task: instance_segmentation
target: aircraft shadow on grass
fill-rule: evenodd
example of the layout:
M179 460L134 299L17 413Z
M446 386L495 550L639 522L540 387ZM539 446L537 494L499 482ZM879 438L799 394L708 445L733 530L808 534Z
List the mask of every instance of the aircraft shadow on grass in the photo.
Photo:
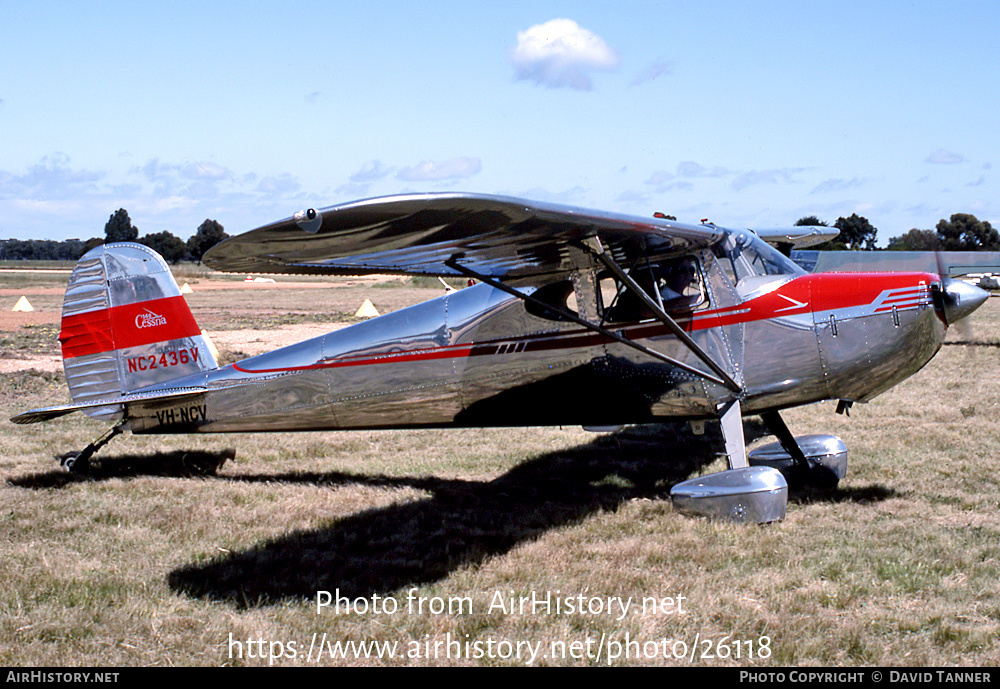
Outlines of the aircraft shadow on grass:
M280 603L284 600L313 598L317 590L337 591L350 599L388 594L407 586L431 583L466 565L482 562L559 527L574 524L598 512L615 510L630 499L666 499L672 486L711 464L724 449L718 424L707 424L705 436L692 436L685 423L634 427L599 437L584 445L548 453L522 463L490 482L428 477L397 477L336 472L215 476L216 480L318 485L322 486L361 485L389 488L414 488L430 493L430 497L366 510L317 528L285 534L250 548L175 569L166 577L171 588L186 595L224 601L241 608ZM210 478L233 451L219 453L183 452L105 457L86 479L55 471L9 480L15 486L44 489L81 481L157 475ZM822 493L815 491L791 492L792 501L876 502L895 495L895 491L877 485ZM747 420L747 442L768 435L762 423Z
M17 487L39 489L59 488L82 482L107 480L115 478L124 479L151 476L160 476L176 478L193 478L214 476L224 463L235 458L235 450L227 449L220 451L185 451L161 452L150 454L128 454L99 456L94 459L88 475L77 475L58 469L8 479L8 483Z

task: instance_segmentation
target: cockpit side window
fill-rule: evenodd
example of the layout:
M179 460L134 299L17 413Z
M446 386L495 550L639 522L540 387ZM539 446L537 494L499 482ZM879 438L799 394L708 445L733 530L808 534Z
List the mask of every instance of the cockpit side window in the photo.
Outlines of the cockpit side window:
M738 280L736 265L733 258L734 254L730 246L730 241L728 240L715 244L712 248L712 252L723 271L733 286Z
M707 305L706 291L699 261L692 255L650 264L641 264L633 268L630 275L640 287L668 313L691 311ZM610 272L599 275L603 317L605 321L614 323L639 321L654 318L654 314L639 297L623 285Z

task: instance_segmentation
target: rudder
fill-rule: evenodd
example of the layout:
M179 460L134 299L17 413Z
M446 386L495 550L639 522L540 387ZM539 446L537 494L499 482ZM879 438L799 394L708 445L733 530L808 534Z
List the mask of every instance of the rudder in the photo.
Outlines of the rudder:
M65 293L60 338L67 382L74 404L109 398L217 367L215 359L165 261L152 249L136 243L117 243L99 246L84 255L75 266ZM120 418L121 404L84 411L91 416L104 419Z

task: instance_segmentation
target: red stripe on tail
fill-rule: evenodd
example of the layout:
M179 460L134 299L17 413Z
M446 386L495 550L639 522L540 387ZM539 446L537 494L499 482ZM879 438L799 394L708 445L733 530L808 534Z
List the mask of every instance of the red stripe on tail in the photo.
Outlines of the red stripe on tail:
M64 317L60 336L63 358L68 359L80 356L145 345L200 335L200 330L183 297L176 296L113 307Z

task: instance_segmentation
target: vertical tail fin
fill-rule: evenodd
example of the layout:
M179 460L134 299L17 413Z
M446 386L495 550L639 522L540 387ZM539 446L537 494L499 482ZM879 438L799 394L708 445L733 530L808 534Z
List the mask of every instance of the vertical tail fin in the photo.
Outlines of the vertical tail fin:
M82 257L72 272L64 299L60 339L67 382L74 404L107 398L217 367L215 359L166 263L154 250L131 242L98 246ZM120 417L120 404L86 411L90 416L112 420Z

